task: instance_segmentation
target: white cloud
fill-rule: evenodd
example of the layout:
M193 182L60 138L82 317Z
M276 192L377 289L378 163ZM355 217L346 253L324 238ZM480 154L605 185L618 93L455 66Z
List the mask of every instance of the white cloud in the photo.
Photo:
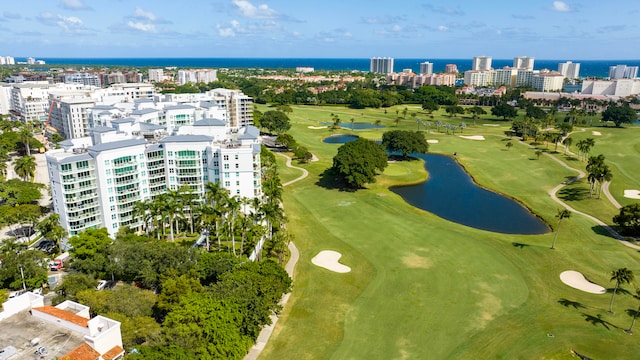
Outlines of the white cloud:
M397 25L392 26L391 31L395 32L399 32L402 31L402 27L401 26L396 24Z
M139 7L136 7L134 11L134 17L140 19L145 19L151 21L155 21L158 19L157 18L154 13L146 11Z
M277 12L269 7L268 5L264 4L259 5L255 6L247 0L232 0L233 5L235 5L242 16L249 18L256 19L270 19L279 17Z
M562 1L554 1L552 7L552 8L554 11L563 12L568 12L572 11L571 7L566 3Z
M443 25L439 25L437 28L438 30L442 32L446 32L450 30L449 29L448 27Z
M157 31L154 24L148 23L129 21L128 20L127 25L130 29L131 29L143 32L152 33L158 32Z
M84 26L83 20L73 16L68 17L47 12L44 12L37 16L38 20L45 25L50 26L55 26L60 27L65 33L81 34L89 32Z
M83 2L83 0L61 0L60 3L61 7L68 10L87 10L91 8Z

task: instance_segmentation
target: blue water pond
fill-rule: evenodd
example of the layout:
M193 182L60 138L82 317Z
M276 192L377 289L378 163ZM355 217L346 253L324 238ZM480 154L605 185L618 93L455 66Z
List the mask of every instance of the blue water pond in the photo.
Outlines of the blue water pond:
M343 144L349 142L355 141L360 137L356 135L346 134L340 134L338 135L333 135L323 139L323 142L331 144Z
M446 156L434 154L427 154L417 156L425 160L425 167L429 173L429 179L423 183L409 186L393 187L390 190L403 197L409 204L437 215L443 218L457 223L476 228L495 232L511 234L541 234L546 233L550 230L544 223L519 203L511 199L478 186L455 160Z

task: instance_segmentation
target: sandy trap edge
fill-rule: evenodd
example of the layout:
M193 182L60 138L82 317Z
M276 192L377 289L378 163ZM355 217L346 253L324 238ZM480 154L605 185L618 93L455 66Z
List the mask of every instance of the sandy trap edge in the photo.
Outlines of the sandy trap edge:
M485 140L484 136L480 135L475 135L473 136L459 136L460 138L472 140Z
M640 199L640 190L624 190L624 197L634 199Z
M590 293L597 294L602 294L606 293L606 289L601 286L588 281L581 272L571 270L561 272L560 277L561 281L567 285L576 289Z
M347 273L351 271L350 267L339 263L339 260L342 256L342 254L336 251L330 250L324 250L319 252L316 256L311 259L311 262L315 265L337 273Z

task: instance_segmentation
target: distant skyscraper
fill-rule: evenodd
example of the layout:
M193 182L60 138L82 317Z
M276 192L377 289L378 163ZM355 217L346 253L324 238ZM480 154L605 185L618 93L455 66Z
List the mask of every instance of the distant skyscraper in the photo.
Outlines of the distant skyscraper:
M148 72L148 77L150 82L162 82L164 79L164 73L163 69L149 69Z
M491 69L492 57L488 56L478 56L473 58L472 69L472 70L485 71L489 70Z
M455 73L457 74L459 72L456 64L446 64L445 67L445 73Z
M517 69L522 69L533 70L534 66L534 59L533 57L529 57L523 56L525 57L515 57L513 63L513 67Z
M558 68L558 72L560 73L568 79L574 79L579 78L580 63L573 63L570 61L568 61L564 63L559 63Z
M609 72L609 78L613 79L626 78L636 78L638 74L638 66L616 65L618 66L611 66Z
M394 58L385 58L375 57L370 59L370 72L374 73L383 74L388 74L393 72L394 66Z
M420 63L420 73L421 75L425 75L432 74L433 72L433 63L427 62L422 62L424 63Z

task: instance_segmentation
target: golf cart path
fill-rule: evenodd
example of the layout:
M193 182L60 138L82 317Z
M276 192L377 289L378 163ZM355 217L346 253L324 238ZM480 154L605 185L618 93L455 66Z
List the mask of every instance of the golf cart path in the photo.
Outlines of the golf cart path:
M585 217L596 223L608 232L613 237L626 246L640 251L640 246L636 245L624 240L623 237L612 228L597 218L593 216L575 209L565 203L557 197L557 192L562 189L562 188L579 180L586 176L586 173L582 170L571 167L560 159L549 153L544 152L544 155L555 161L565 168L578 173L578 175L570 179L563 182L552 189L549 192L550 197L557 203L569 211ZM611 201L614 206L619 205L608 192L608 184L605 183L602 188L607 187L606 197ZM534 147L522 141L518 142L533 149ZM583 128L581 132L585 131ZM570 132L567 136L571 134ZM570 152L569 153L576 155Z
M275 313L270 316L271 321L271 325L264 326L261 331L255 343L244 358L244 360L253 360L257 359L266 345L272 333L279 318ZM285 266L285 270L292 279L294 278L294 268L299 259L300 255L298 250L293 242L289 242L288 247L290 251L290 258ZM292 168L301 170L303 174L301 176L282 185L284 187L306 178L309 172L305 169L293 166L291 157L281 153L277 153L287 159L286 166ZM284 307L288 301L291 293L288 293L283 295L279 303L280 306Z

